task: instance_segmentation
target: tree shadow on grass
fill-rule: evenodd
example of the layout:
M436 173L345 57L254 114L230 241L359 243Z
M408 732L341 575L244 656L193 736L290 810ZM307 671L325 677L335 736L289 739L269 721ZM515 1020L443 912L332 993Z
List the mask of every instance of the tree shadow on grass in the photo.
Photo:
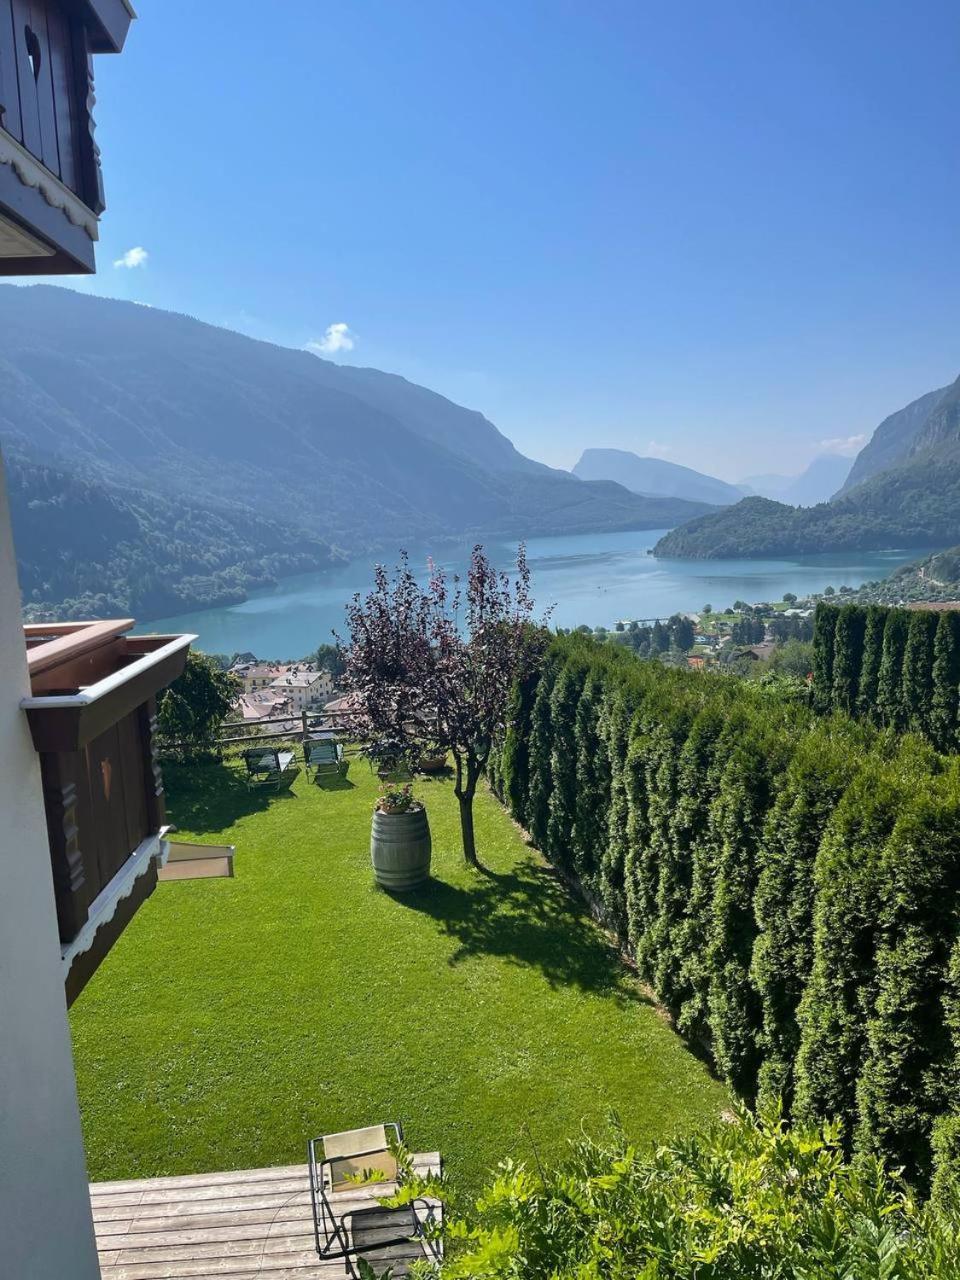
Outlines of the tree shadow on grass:
M214 764L205 763L195 765L165 764L163 769L167 801L167 819L181 829L198 834L220 831L233 825L239 818L266 810L274 801L295 798L289 790L276 791L248 786L244 775L236 768L222 762Z
M467 888L432 879L422 887L395 897L399 902L436 920L444 933L459 945L448 961L452 966L479 955L497 956L514 965L538 968L552 987L572 986L584 992L611 996L626 1003L653 1003L632 978L609 941L551 868L523 864L509 874L486 874Z

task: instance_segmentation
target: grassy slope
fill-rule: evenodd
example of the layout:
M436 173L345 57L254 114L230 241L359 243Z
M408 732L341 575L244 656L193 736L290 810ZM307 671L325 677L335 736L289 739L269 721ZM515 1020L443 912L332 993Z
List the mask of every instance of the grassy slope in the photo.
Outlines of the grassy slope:
M531 1158L531 1134L543 1156L552 1156L584 1120L596 1126L612 1105L639 1141L665 1137L717 1114L728 1098L648 1003L591 921L578 910L490 795L478 797L478 840L491 876L470 874L458 853L455 805L448 782L418 783L432 819L435 878L426 889L400 901L374 888L368 861L369 815L375 791L367 765L354 761L349 788L320 790L300 777L291 796L251 795L227 766L168 772L171 817L185 834L236 844L236 879L160 884L70 1013L91 1178L104 1179L299 1162L307 1135L398 1117L414 1149L440 1149L457 1181L470 1188L503 1155Z

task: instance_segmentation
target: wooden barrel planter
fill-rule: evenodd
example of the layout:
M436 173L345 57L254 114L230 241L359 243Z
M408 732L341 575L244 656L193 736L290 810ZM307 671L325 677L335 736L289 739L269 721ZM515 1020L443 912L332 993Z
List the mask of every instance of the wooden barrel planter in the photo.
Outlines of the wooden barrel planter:
M374 810L371 835L371 860L376 881L384 888L394 892L403 892L421 884L429 878L432 846L430 831L425 808L419 807L405 812L393 813Z

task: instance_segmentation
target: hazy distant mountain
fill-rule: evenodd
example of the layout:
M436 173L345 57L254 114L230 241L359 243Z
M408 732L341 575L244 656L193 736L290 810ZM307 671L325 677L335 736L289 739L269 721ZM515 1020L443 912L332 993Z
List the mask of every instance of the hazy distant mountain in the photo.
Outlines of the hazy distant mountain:
M816 457L799 476L795 477L782 493L781 500L789 504L806 507L827 501L842 487L852 465L852 458L831 454L826 454Z
M684 466L658 458L640 456L633 452L609 448L587 448L573 468L573 474L583 480L608 480L615 481L636 493L686 499L718 505L736 503L743 495L736 486Z
M97 559L104 595L147 613L166 610L171 589L183 585L179 599L208 603L222 589L229 599L270 575L328 563L337 547L354 553L375 546L388 550L436 536L526 536L544 533L666 527L706 510L705 504L639 496L616 484L583 482L524 458L484 417L403 379L370 370L348 368L167 312L46 286L0 287L0 442L18 458L23 500L19 504L21 528L30 504L31 475L51 502L50 475L76 482L65 501L89 508L91 520L121 509L138 521L131 547L150 547L149 562L118 549L109 564ZM69 547L60 563L32 562L30 596L39 603L87 596L93 588L79 556L68 578ZM283 559L284 543L297 549L288 566ZM187 572L191 545L201 561Z
M933 410L949 388L941 388L926 394L889 416L876 428L868 442L857 456L843 486L843 492L848 491L865 480L903 461L909 456L918 433Z
M803 472L796 476L789 476L774 474L754 476L745 480L740 488L747 491L745 496L760 496L792 505L809 506L829 500L842 485L851 467L851 459L825 453L815 458Z
M759 496L777 499L796 481L798 477L772 473L749 476L737 486L741 491L742 496Z

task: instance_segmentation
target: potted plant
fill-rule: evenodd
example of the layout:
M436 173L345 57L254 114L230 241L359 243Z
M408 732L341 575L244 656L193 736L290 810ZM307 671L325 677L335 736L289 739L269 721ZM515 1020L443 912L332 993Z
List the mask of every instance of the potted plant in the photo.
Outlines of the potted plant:
M429 878L432 848L431 834L424 806L414 797L411 784L387 786L382 789L375 806L371 834L371 861L377 883L394 892L403 892L419 885Z
M408 783L402 786L386 787L381 790L377 803L377 809L382 813L393 815L409 812L419 805L412 795L412 785Z
M410 769L407 762L408 746L399 740L391 738L382 738L369 743L362 749L381 781L394 781L410 777Z
M443 744L435 741L427 744L423 750L418 761L418 770L423 773L433 775L442 773L447 768L447 747Z

